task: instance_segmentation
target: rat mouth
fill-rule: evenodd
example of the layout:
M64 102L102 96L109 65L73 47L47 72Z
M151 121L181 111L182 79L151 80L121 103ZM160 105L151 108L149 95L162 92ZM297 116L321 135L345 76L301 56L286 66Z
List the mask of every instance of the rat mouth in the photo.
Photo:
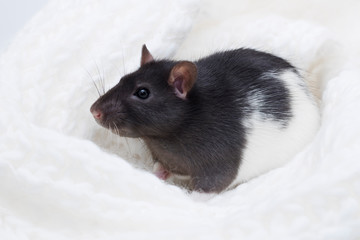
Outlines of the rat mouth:
M124 137L136 138L139 137L138 134L137 134L130 129L127 128L122 126L118 123L112 122L108 122L110 123L105 123L101 125L108 129L113 133L119 136Z
M117 135L122 136L126 135L126 133L127 131L119 126L120 125L114 122L109 122L107 123L103 123L102 126L108 129L113 133Z
M120 135L121 135L120 132L121 134L121 130L116 123L112 122L111 122L107 124L104 124L104 127L108 129L115 134Z
M109 130L113 133L119 136L124 137L128 137L135 138L140 137L140 134L138 133L138 129L134 127L131 123L131 121L127 120L126 115L122 112L114 112L99 110L92 106L90 110L92 113L96 122L101 126Z

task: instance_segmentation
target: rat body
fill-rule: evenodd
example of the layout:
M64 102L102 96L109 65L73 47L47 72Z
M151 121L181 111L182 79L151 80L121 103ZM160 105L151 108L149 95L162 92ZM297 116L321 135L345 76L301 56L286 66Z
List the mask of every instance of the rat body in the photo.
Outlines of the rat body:
M91 107L91 112L98 123L107 128L112 129L122 136L142 138L152 155L155 162L155 173L162 179L168 179L191 190L206 192L221 192L284 163L296 153L312 136L318 123L317 107L305 84L295 68L285 60L270 54L250 49L240 49L216 53L194 62L165 60L155 60L144 45L142 50L141 67L136 71L123 77L120 82L97 100Z

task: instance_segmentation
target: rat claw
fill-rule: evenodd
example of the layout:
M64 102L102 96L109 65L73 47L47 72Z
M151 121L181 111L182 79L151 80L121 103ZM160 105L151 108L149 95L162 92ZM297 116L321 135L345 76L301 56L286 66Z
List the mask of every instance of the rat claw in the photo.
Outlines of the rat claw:
M153 171L154 173L159 179L164 180L168 179L170 176L170 172L166 169L164 167L161 163L157 162L156 162L153 167Z

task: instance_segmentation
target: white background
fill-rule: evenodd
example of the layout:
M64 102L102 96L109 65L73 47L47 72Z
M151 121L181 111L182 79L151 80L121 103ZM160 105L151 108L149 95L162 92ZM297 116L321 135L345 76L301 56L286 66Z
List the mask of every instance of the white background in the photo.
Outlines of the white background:
M13 39L18 31L20 31L27 21L50 0L30 0L32 1L24 0L0 0L0 53L2 53Z

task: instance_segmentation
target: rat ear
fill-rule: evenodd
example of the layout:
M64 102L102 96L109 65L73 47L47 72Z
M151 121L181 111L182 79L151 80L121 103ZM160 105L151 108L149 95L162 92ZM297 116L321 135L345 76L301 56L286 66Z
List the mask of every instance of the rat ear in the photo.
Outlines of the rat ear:
M141 67L142 66L147 63L154 61L154 58L153 57L147 48L145 44L142 47L141 63Z
M178 63L172 68L168 81L168 84L174 88L175 92L176 95L180 98L185 100L188 93L190 91L194 84L196 80L197 76L197 69L195 64L191 62L187 61L183 61Z

